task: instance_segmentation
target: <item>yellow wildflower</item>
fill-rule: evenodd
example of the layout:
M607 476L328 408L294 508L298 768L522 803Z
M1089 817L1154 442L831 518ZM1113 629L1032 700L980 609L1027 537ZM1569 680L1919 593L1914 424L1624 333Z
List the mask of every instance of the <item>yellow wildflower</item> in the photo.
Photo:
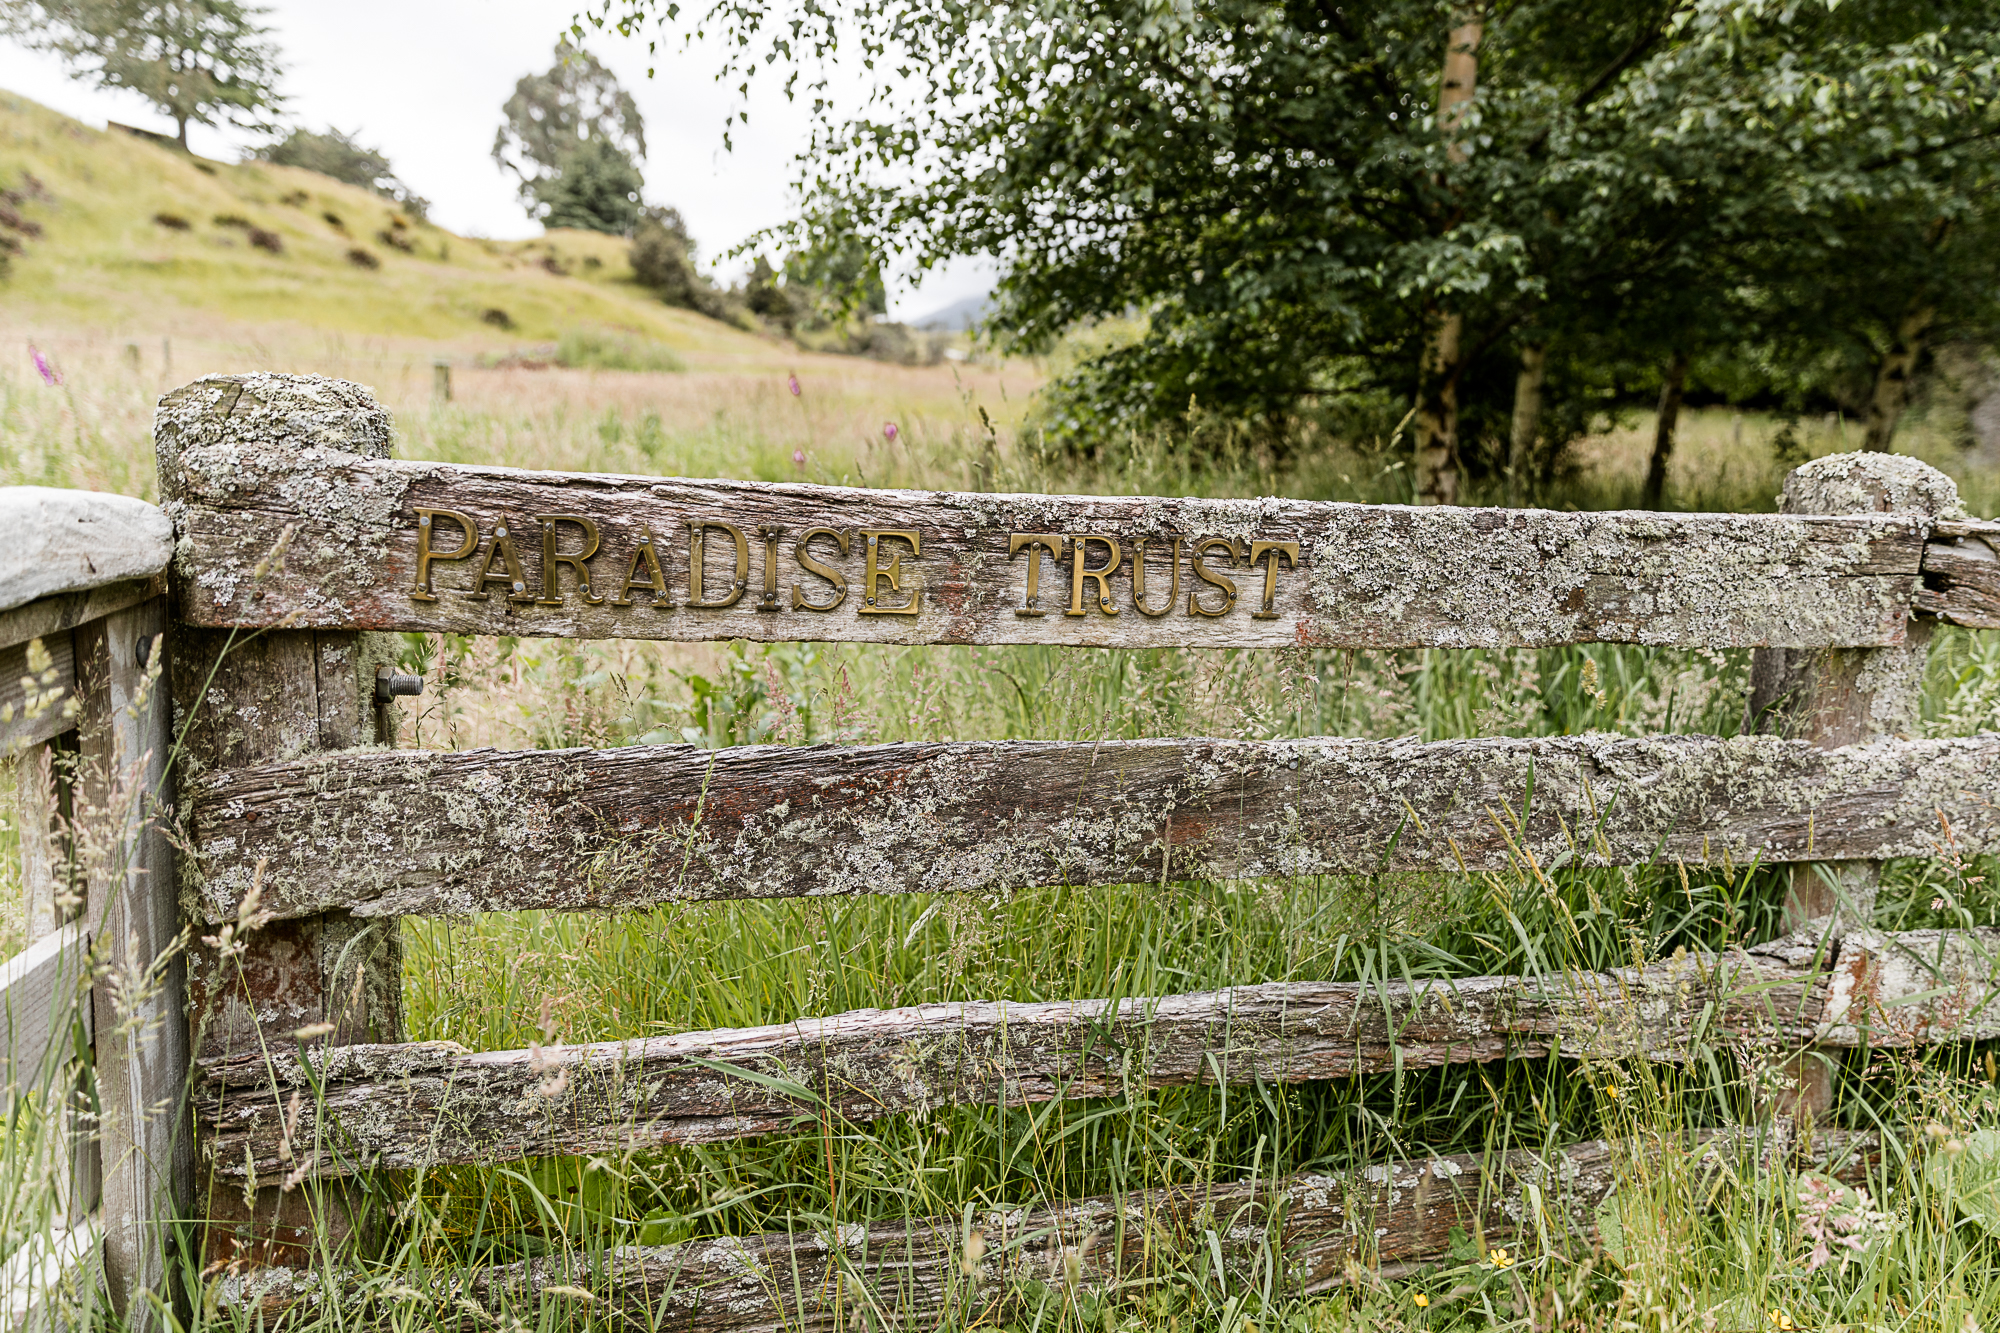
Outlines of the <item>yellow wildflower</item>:
M1510 1256L1506 1249L1492 1249L1488 1255L1488 1260L1495 1269L1505 1269L1512 1266L1515 1261Z
M1420 1292L1414 1295L1413 1300L1414 1304L1419 1308L1427 1308L1430 1303L1430 1299L1427 1294Z
M1768 1318L1778 1333L1795 1333L1795 1326L1793 1321L1787 1313L1781 1309L1772 1309L1768 1314Z

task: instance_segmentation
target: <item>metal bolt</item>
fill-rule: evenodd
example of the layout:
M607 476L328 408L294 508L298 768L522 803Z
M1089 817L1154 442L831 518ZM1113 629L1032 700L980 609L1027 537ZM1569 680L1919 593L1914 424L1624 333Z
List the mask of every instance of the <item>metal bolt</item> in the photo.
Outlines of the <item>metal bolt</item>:
M416 696L422 693L424 681L420 675L397 672L388 667L380 667L377 673L374 692L377 702L387 702L398 696Z
M512 585L513 591L517 592L521 592L525 590L525 586L523 582L519 581L514 581Z
M500 538L504 538L508 536L508 529L503 525L496 527L495 535Z
M427 515L419 517L419 526L428 527L431 523L431 517Z

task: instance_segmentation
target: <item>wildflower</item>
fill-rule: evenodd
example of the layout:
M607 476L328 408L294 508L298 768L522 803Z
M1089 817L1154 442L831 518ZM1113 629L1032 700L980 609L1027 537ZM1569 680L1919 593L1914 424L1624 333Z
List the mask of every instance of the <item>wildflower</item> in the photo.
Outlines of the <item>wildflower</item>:
M1941 897L1933 897L1930 903L1930 908L1934 911L1943 909L1945 905L1945 900Z
M802 391L800 383L795 373L788 373L788 377L787 381L790 392L795 397L799 397Z
M972 1230L968 1235L964 1245L961 1270L966 1277L976 1277L986 1248L983 1232L979 1230Z
M896 423L892 421L886 421L883 427L883 433L886 440L893 444L899 435L899 429Z
M30 344L30 350L32 361L45 384L51 386L59 386L63 382L60 373L54 369L41 351Z
M792 460L796 467L803 468L806 462L806 457L802 450L795 450L792 455Z
M1617 1083L1607 1084L1604 1090L1605 1095L1614 1100L1622 1099L1622 1089Z
M1794 1333L1795 1326L1790 1316L1781 1309L1773 1309L1768 1312L1768 1318L1775 1329L1782 1333Z
M1427 1294L1421 1292L1414 1294L1413 1301L1414 1305L1419 1308L1428 1308L1430 1303L1430 1299Z
M1504 1270L1512 1266L1515 1261L1504 1248L1489 1251L1487 1258L1492 1267L1498 1270Z

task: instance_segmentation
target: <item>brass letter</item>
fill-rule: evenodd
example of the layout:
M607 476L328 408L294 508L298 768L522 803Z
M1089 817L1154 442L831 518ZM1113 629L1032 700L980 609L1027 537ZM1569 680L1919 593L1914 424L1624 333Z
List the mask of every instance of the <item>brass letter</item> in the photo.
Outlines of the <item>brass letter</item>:
M748 562L748 543L742 530L733 524L712 520L690 520L687 524L689 531L689 561L690 577L689 598L683 605L697 609L719 609L732 606L740 599L747 587ZM707 528L724 531L732 538L735 546L735 574L731 590L725 598L715 601L705 600L703 573L704 559L704 532Z
M917 530L864 530L862 534L866 540L865 569L863 589L864 605L857 610L861 614L891 614L915 616L919 613L923 585L920 574L911 570L910 600L905 605L893 607L878 605L877 592L880 580L886 579L892 591L903 591L901 553L896 553L886 568L878 567L878 553L882 543L892 537L901 538L911 545L913 559L921 556L920 537Z
M794 610L830 611L842 605L849 591L843 572L814 560L808 550L808 545L816 536L827 535L835 539L843 556L851 552L851 539L845 531L826 527L816 527L803 533L795 547L795 558L802 568L829 581L837 591L833 600L825 604L816 604L806 600L797 584L792 584L792 606Z
M563 601L559 587L558 564L568 563L574 571L579 589L586 605L600 605L606 600L602 594L592 594L587 560L597 552L600 544L599 530L594 522L577 514L544 515L540 520L542 528L542 590L537 605L560 606ZM584 530L584 547L579 553L564 555L556 551L557 525L563 522L573 523Z
M1048 613L1037 608L1040 560L1044 548L1050 551L1056 560L1063 559L1068 539L1058 535L1012 533L1009 540L1009 560L1025 549L1029 554L1027 581L1024 605L1014 611L1020 617L1038 617Z
M1211 610L1200 605L1195 591L1191 590L1188 597L1188 613L1209 617L1220 617L1232 610L1236 600L1236 586L1233 580L1210 573L1204 562L1203 555L1212 548L1220 547L1228 553L1231 567L1235 567L1239 554L1238 544L1232 539L1220 537L1209 537L1195 541L1191 548L1191 568L1196 577L1209 584L1223 590L1226 599L1221 607Z
M622 607L632 605L629 594L634 587L649 586L655 594L654 607L658 607L662 599L669 599L669 590L656 552L654 538L649 526L642 530L628 564L628 569L618 596L611 599L610 604ZM642 582L637 576L642 561L646 567L648 578Z
M758 525L758 532L764 541L763 590L762 597L757 609L761 612L779 612L781 608L778 601L777 582L778 542L783 530L781 526L767 523Z
M1171 580L1169 597L1158 611L1150 609L1145 605L1145 550L1148 539L1140 538L1135 545L1133 581L1134 607L1143 615L1156 618L1171 613L1177 601L1180 583L1179 568L1179 550L1182 537L1176 535L1171 538L1170 549Z
M409 595L415 600L432 601L438 600L431 588L430 566L433 560L455 561L471 556L478 546L478 531L472 519L457 511L419 507L416 511L418 518L418 543L415 581ZM433 550L434 520L439 517L448 518L460 526L464 535L463 542L455 552L444 553Z
M1250 544L1249 565L1254 571L1260 559L1269 554L1272 558L1266 562L1261 609L1253 613L1253 619L1278 619L1274 604L1279 557L1284 558L1293 570L1297 570L1300 547L1297 541L1255 541Z
M1095 580L1098 590L1097 603L1104 614L1114 616L1118 613L1111 600L1108 578L1116 573L1123 561L1120 544L1111 536L1099 534L1077 534L1072 539L1072 597L1066 616L1080 617L1085 614L1082 603L1082 591L1085 580ZM1108 562L1100 570L1087 567L1087 542L1098 541L1108 548Z
M470 600L487 600L490 595L483 586L491 581L510 585L508 600L519 602L533 601L533 595L527 591L526 576L512 542L510 532L503 519L495 529L470 590L460 594ZM501 559L506 572L502 574L491 573L496 558Z

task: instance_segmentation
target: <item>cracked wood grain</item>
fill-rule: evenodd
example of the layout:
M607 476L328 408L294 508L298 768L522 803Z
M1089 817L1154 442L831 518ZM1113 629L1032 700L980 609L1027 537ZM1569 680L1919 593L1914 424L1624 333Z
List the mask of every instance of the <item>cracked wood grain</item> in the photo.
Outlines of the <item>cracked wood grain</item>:
M1752 952L1684 956L1618 972L1383 983L1285 982L1145 1000L934 1004L737 1029L536 1050L471 1053L451 1042L320 1048L298 1055L205 1062L196 1097L204 1153L224 1175L308 1175L624 1151L665 1144L715 1142L807 1127L828 1116L850 1123L965 1104L1017 1104L1126 1094L1148 1087L1299 1082L1507 1058L1562 1057L1685 1061L1701 1041L1745 1049L1788 1049L1810 1039L1883 1045L1984 1035L2000 1021L1968 1026L1963 996L1990 990L2000 932L1976 932L1942 944L1928 935L1881 937L1850 946L1832 970L1819 963L1816 942L1799 936ZM1939 985L1914 959L1947 958L1962 999L1911 1005Z
M444 1327L463 1329L578 1309L577 1288L589 1293L592 1324L642 1333L832 1333L861 1324L873 1328L997 1327L1073 1300L1067 1286L1102 1299L1141 1294L1219 1250L1229 1282L1253 1284L1280 1258L1277 1291L1304 1295L1358 1280L1400 1276L1416 1265L1447 1256L1454 1227L1499 1242L1535 1234L1587 1248L1597 1231L1596 1209L1616 1188L1632 1148L1599 1140L1539 1151L1444 1155L1271 1181L1166 1187L1045 1207L969 1205L961 1214L739 1237L707 1237L666 1246L620 1247L598 1255L561 1254L492 1268L450 1270L396 1292L368 1294L351 1273L273 1271L224 1277L217 1294L222 1306L272 1320L296 1306L363 1311L371 1301L393 1301L398 1314L415 1307ZM1690 1174L1743 1187L1782 1160L1796 1160L1849 1182L1864 1180L1880 1149L1873 1134L1832 1130L1800 1146L1777 1128L1699 1132L1689 1143L1648 1143L1643 1150L1656 1173L1675 1155ZM977 1231L982 1251L969 1261L966 1241Z
M163 493L178 536L173 578L181 615L191 624L646 639L1209 647L1545 645L1589 641L1720 647L1896 644L1904 639L1930 519L1906 512L1827 517L1512 510L1255 500L972 494L529 471L376 458L387 418L359 386L309 376L211 376L167 395L155 420Z
M954 891L1237 877L1292 877L1395 869L1496 870L1525 865L1834 860L1937 854L1946 817L1963 852L1994 844L2000 813L2000 737L1863 744L1830 751L1774 736L1589 737L1414 742L1345 740L908 743L862 747L629 747L609 750L413 752L353 751L205 772L189 782L196 906L211 920L230 919L264 859L263 905L283 919L339 907L370 917L525 909L613 910L675 900Z

